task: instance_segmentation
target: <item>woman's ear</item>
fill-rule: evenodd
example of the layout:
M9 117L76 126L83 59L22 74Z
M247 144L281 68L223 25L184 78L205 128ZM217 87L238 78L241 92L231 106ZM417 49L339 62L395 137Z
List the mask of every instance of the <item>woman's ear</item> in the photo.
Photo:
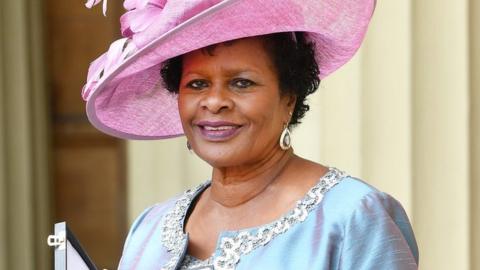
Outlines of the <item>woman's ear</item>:
M288 114L287 118L288 116L287 122L290 122L295 106L297 98L295 95L287 95L289 96L285 96L286 104Z
M297 97L294 95L290 95L288 101L287 106L293 111L294 108L296 103Z

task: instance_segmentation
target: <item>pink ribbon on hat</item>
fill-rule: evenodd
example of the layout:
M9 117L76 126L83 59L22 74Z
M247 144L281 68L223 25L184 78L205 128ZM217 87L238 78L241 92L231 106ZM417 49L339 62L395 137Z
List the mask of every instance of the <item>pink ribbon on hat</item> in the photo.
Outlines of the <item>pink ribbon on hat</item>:
M93 62L91 64L88 71L87 82L82 90L82 96L86 101L91 94L92 94L91 89L95 89L97 83L108 73L116 68L127 58L137 50L137 49L131 40L127 38L123 38L113 42L110 47L108 51L99 57Z
M94 7L96 5L103 1L103 15L106 16L107 8L107 0L88 0L85 6L90 9Z
M166 4L167 0L124 0L124 8L128 11L120 17L121 27L121 32L123 36L128 38L133 37L137 33L144 31L148 27L155 21L156 21L161 14L161 12Z

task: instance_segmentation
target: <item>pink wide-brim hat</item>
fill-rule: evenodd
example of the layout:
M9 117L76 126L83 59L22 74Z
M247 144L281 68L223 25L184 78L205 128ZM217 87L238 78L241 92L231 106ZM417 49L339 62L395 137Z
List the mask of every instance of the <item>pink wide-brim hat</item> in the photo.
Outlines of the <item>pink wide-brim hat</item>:
M308 39L316 44L316 58L322 79L349 61L360 47L375 7L375 0L184 0L125 0L124 7L128 10L121 18L121 27L123 38L113 42L108 51L90 64L87 82L82 91L82 96L87 102L87 115L92 124L101 131L117 137L129 139L159 139L184 135L177 106L177 96L166 90L160 74L162 64L168 59L214 44L246 37L262 35L279 32L306 32ZM88 0L87 6L93 6L102 0Z

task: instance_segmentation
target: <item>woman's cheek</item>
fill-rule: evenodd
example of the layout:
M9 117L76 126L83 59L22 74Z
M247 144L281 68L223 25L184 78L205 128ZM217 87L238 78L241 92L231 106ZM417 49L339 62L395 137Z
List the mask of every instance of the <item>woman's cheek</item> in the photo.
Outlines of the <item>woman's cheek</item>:
M180 94L178 98L179 115L185 132L190 134L191 124L193 119L195 115L195 111L193 102L194 101L185 94Z

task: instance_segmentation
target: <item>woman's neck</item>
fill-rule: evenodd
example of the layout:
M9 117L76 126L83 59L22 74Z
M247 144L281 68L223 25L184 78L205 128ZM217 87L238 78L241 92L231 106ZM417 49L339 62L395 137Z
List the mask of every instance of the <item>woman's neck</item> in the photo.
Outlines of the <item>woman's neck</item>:
M292 149L285 151L277 151L259 162L252 165L232 168L214 168L212 175L212 183L210 193L210 199L227 208L232 208L243 205L262 194L273 183L279 179L290 161L295 157Z

